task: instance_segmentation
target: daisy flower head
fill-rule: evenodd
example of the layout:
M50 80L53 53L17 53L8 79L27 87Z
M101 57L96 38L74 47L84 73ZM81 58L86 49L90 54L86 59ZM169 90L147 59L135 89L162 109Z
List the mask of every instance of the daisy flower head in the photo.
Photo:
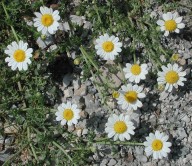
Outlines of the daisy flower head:
M37 31L40 32L41 30L42 34L47 34L47 33L51 34L55 34L55 33L57 30L59 26L59 25L58 21L60 20L59 11L57 10L53 11L53 9L51 8L44 7L40 7L40 14L39 12L35 12L36 18L34 20L34 26L37 27Z
M125 115L121 114L120 116L114 114L110 116L107 123L106 122L106 126L105 130L107 134L108 132L108 137L110 138L114 137L114 141L118 140L119 139L120 141L129 140L131 139L130 135L134 135L135 132L133 131L135 128L133 124L130 120L130 119L129 115Z
M112 95L114 99L115 97L116 99L119 97L120 93L117 91L113 91Z
M76 104L73 104L70 102L65 103L67 104L63 103L62 104L58 106L58 111L54 114L57 116L56 119L57 121L61 121L61 125L65 125L67 123L68 126L71 126L73 124L77 124L77 122L80 117L79 112L80 114L80 110L78 109Z
M178 64L172 64L174 65L168 64L166 68L166 66L163 66L161 67L163 71L161 73L159 70L158 75L158 79L157 77L158 84L166 84L165 86L165 90L168 90L168 92L171 92L173 88L173 87L178 88L178 85L183 86L184 86L183 80L184 81L186 81L186 78L183 77L186 75L186 71L181 71L183 70L182 67L179 67Z
M4 50L5 54L9 55L10 56L6 58L5 61L8 62L8 66L10 66L12 70L16 70L18 68L19 71L23 70L27 70L28 68L28 64L31 64L31 60L30 59L32 56L33 49L32 48L28 48L28 43L24 43L23 41L19 41L18 43L14 41L9 45L7 47L5 51Z
M129 63L127 63L125 68L123 70L125 73L125 77L131 82L139 83L141 79L142 80L146 79L146 74L148 74L147 65L148 64L140 64L142 65L137 64L133 64L133 65Z
M137 85L128 84L127 86L123 85L121 88L123 89L118 92L120 92L120 96L117 98L119 106L120 105L122 105L122 109L124 109L128 111L135 110L137 110L138 107L142 107L143 103L142 105L142 102L138 99L143 98L146 96L143 92L142 94L143 88Z
M114 60L117 55L122 51L121 46L122 48L122 44L123 43L119 42L119 38L112 35L112 36L107 35L109 34L105 34L101 36L97 39L96 38L96 42L95 49L97 50L97 54L105 60Z
M150 133L148 137L146 137L146 140L148 140L144 142L145 150L147 156L153 155L153 158L156 159L162 159L163 157L167 157L167 154L171 151L170 148L172 144L169 142L167 142L168 138L168 136L163 134L158 131L156 131L155 134L151 133Z
M160 27L161 31L165 31L164 36L168 36L170 32L174 32L179 33L181 28L182 30L185 26L185 24L180 22L182 22L182 17L179 17L177 12L174 13L168 12L162 15L163 19L164 20L158 20L157 23Z

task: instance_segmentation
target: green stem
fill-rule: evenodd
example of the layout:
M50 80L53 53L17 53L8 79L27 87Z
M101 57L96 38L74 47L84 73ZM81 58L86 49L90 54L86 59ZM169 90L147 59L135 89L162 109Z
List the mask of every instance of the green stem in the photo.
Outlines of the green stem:
M112 145L124 145L137 146L143 146L144 144L143 143L133 142L127 142L117 141L113 142L107 141L99 141L95 143L99 144Z
M22 87L20 81L17 82L19 90L21 93L22 91ZM23 104L24 108L26 108L26 104L25 100L23 100Z
M85 58L86 64L87 64L90 71L92 75L95 82L96 82L96 78L94 73L92 72L91 67L89 63L87 58L84 53L86 52L82 52L85 50L81 50L81 51L83 55L84 60ZM96 83L95 86L99 93L102 101L100 102L104 102L105 99L104 98L99 87L98 87ZM80 49L81 49L81 48L80 47Z
M123 69L120 63L118 61L118 65L121 73L122 73L123 77L123 82L126 83L126 80L125 75L123 71Z
M81 53L82 53L85 60L88 65L89 63L89 61L98 72L99 70L99 68L93 61L87 53L82 46L80 47ZM109 88L114 89L116 88L111 86L111 84L110 86L108 82L104 77L103 79L102 75L97 76L100 78L103 83L107 84ZM90 68L91 70L91 67Z
M10 25L12 32L17 42L19 42L19 40L15 30L13 26L11 25ZM2 6L6 15L7 19L10 19L9 15L4 4L4 2L2 2Z
M30 143L29 144L31 148L33 154L37 162L38 162L38 158L36 154L35 150L31 142L30 141L30 130L28 126L27 128L27 134L28 140Z
M133 54L134 64L136 64L136 57L135 48L136 50L135 45L135 40L133 38L133 42L134 52Z
M163 54L164 53L167 57L168 55L160 45L159 48Z
M94 8L96 12L98 19L100 23L101 25L102 23L102 22L101 18L99 14L98 8L96 4L96 1L95 0L93 1L94 3ZM102 25L102 29L103 35L105 33L104 30L103 26Z
M143 143L133 142L128 142L124 141L126 142L118 141L112 141L108 138L98 138L100 139L96 139L95 142L99 144L110 144L108 145L112 144L116 144L129 145L139 145L137 146L142 145L143 145Z
M86 52L82 46L80 48L81 53L87 58L88 58L90 62L94 67L98 72L99 70L99 68L98 67L89 56Z
M73 160L67 153L62 146L61 146L54 141L52 143L64 153L68 158L72 163L73 161ZM75 163L74 165L76 165Z

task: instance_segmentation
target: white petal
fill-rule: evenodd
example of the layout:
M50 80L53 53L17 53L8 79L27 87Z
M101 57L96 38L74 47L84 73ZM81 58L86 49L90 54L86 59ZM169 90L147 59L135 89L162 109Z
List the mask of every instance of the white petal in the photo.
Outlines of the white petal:
M177 33L181 32L180 31L178 28L174 31Z
M181 23L182 19L182 17L179 17L175 19L175 22L178 23L176 24Z
M157 23L159 26L162 26L166 23L164 21L160 20L158 20Z
M168 36L169 35L169 31L165 31L164 36Z
M185 25L184 23L179 23L178 25L177 23L177 28L182 29L186 26Z

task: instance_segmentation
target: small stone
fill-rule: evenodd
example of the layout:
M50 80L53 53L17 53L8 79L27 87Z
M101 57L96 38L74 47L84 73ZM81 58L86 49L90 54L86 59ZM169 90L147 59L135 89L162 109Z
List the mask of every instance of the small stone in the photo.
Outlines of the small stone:
M88 129L84 129L83 128L82 135L84 135L88 134Z
M108 161L107 159L103 159L101 163L102 164L104 165L102 166L107 166L105 165L109 162ZM101 165L100 164L100 166L101 166Z
M138 155L142 155L143 153L143 148L139 147L135 147L136 153Z
M82 131L82 129L77 129L76 132L78 137L81 137Z
M51 45L47 51L47 52L51 52L57 49L57 45L55 44L53 45Z
M78 89L74 91L74 95L79 96L85 96L87 93L87 86L83 84L84 85L80 85L82 86Z
M168 97L168 93L164 91L160 94L160 96L159 100L163 100L167 98Z
M81 111L80 113L80 117L85 118L89 115L88 114L86 111Z
M73 96L72 98L72 102L77 105L79 109L83 109L85 106L85 99L83 97L79 96Z
M74 96L73 95L73 87L69 87L68 89L64 90L64 95L66 98Z
M11 136L5 139L5 146L8 147L13 143L15 138L12 136Z
M133 111L133 112L130 116L131 120L134 124L135 127L139 127L140 123L140 112L138 109L137 111Z
M86 105L85 110L88 114L93 114L91 113L96 112L100 110L99 108L98 110L99 106L99 102L95 102L95 101L92 95L88 94L89 95L84 96L85 102L85 107Z
M64 30L66 32L70 30L70 28L68 22L62 22L60 23L59 24L59 28L60 30Z
M8 153L4 153L7 151L5 150L3 151L1 151L0 156L0 161L4 162L7 161L10 156L10 154Z
M4 125L4 133L9 134L13 134L18 133L19 128L18 127L18 126L13 123L14 124L10 124L6 123Z
M99 157L96 152L93 156L94 160L98 160L99 158Z
M64 88L68 87L73 79L73 75L71 74L66 74L63 79L63 84Z
M147 162L147 157L143 155L138 155L137 158L140 162Z
M178 63L183 66L184 65L186 64L186 60L183 58L182 58L178 60Z
M128 155L126 159L127 162L133 162L134 158L134 157L131 152L128 152Z
M73 80L73 84L74 90L75 90L79 89L81 84L80 80Z
M109 166L113 166L118 162L116 160L112 159L111 159L107 165Z
M187 137L186 131L182 128L178 128L176 131L178 138L178 139L182 139L181 140Z
M181 120L186 122L187 123L191 122L190 121L190 118L186 115L184 115L181 119Z
M70 125L72 126L68 126L68 132L70 132L74 131L75 127L74 129L74 125Z
M107 106L108 104L109 108L114 109L115 107L115 103L113 99L111 98L107 101Z

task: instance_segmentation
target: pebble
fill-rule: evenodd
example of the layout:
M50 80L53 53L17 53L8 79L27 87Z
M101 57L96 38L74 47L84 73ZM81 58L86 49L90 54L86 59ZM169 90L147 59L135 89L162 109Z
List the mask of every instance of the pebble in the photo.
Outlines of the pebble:
M66 74L63 79L63 84L64 88L67 88L70 84L73 79L73 75L71 74Z
M88 134L88 129L84 129L83 128L82 135L84 135Z
M66 98L74 96L73 95L73 88L71 87L68 88L64 90L64 95Z
M109 163L106 165L111 166L113 166L118 162L114 159L110 159Z
M74 91L74 95L77 96L85 96L87 93L87 87L84 83L83 85L80 85L82 86L78 89Z
M139 161L143 163L147 162L147 157L143 155L137 155L138 162Z
M186 137L187 137L187 136L186 132L184 128L179 128L176 130L177 138L182 140L183 139Z
M75 90L79 89L81 85L81 81L79 80L73 80L73 84L74 90Z

